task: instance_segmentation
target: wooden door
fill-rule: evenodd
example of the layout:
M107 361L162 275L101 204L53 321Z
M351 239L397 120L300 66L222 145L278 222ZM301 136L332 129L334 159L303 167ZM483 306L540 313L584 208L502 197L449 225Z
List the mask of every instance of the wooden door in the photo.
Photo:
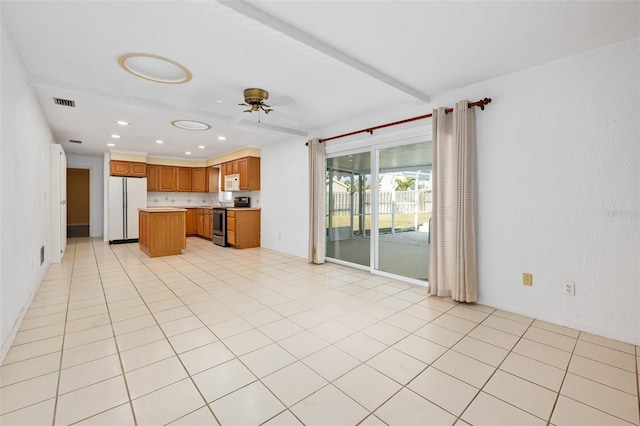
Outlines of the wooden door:
M189 235L196 234L197 232L197 209L189 208L191 209L187 209L185 217L186 222L185 227L186 225L186 234Z
M156 192L160 191L160 170L161 166L155 165L146 165L147 171L146 170L147 177L147 191Z
M203 215L204 219L203 229L204 231L204 236L208 238L212 238L212 210L210 209L205 209L205 214Z
M115 176L127 176L129 172L129 164L127 161L111 160L110 163L110 175Z
M185 167L177 167L176 183L176 187L178 192L191 192L191 168Z
M207 177L206 175L207 169L203 167L201 168L191 168L191 192L205 192Z
M199 236L200 235L204 236L204 209L197 209L196 218L196 232Z
M146 163L138 162L130 162L129 165L129 176L136 177L145 177L146 175Z
M207 167L207 173L206 180L205 191L211 193L215 193L219 192L219 178L220 172L219 168L215 167Z
M160 166L159 181L159 191L171 192L175 191L176 177L176 167L170 166Z
M249 190L249 184L248 167L247 158L244 158L237 161L238 165L239 181L239 186L240 190Z

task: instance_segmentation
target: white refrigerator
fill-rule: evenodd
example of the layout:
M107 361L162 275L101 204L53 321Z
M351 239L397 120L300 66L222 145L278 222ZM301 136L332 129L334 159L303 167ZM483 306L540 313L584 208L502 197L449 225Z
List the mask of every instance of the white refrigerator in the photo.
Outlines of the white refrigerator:
M117 177L109 177L108 189L109 193L108 222L108 226L109 244L116 243L135 242L139 239L138 209L147 207L147 178Z

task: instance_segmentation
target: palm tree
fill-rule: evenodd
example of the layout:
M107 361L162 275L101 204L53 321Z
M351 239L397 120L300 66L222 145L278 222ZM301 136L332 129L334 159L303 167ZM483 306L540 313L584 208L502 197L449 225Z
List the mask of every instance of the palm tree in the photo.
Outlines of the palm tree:
M401 178L397 178L395 179L396 185L396 191L406 191L410 189L414 189L414 187L416 179L415 177L405 177Z

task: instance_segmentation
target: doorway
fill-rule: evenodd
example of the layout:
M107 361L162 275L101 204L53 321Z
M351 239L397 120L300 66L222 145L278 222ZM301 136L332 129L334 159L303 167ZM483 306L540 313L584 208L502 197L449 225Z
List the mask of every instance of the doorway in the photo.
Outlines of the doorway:
M90 237L90 169L81 169L67 168L67 238L82 237Z
M431 188L432 142L401 143L401 142L371 147L365 151L329 156L326 163L326 257L339 262L343 262L368 269L372 272L401 276L409 280L425 284L428 278L429 256L429 221L431 214Z

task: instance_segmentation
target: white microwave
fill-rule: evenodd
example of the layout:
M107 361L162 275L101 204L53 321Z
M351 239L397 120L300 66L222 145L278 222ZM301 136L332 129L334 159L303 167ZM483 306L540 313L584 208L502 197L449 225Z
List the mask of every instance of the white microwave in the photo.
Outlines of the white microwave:
M224 182L224 191L238 191L240 190L239 183L239 174L231 174L229 175L225 175Z

